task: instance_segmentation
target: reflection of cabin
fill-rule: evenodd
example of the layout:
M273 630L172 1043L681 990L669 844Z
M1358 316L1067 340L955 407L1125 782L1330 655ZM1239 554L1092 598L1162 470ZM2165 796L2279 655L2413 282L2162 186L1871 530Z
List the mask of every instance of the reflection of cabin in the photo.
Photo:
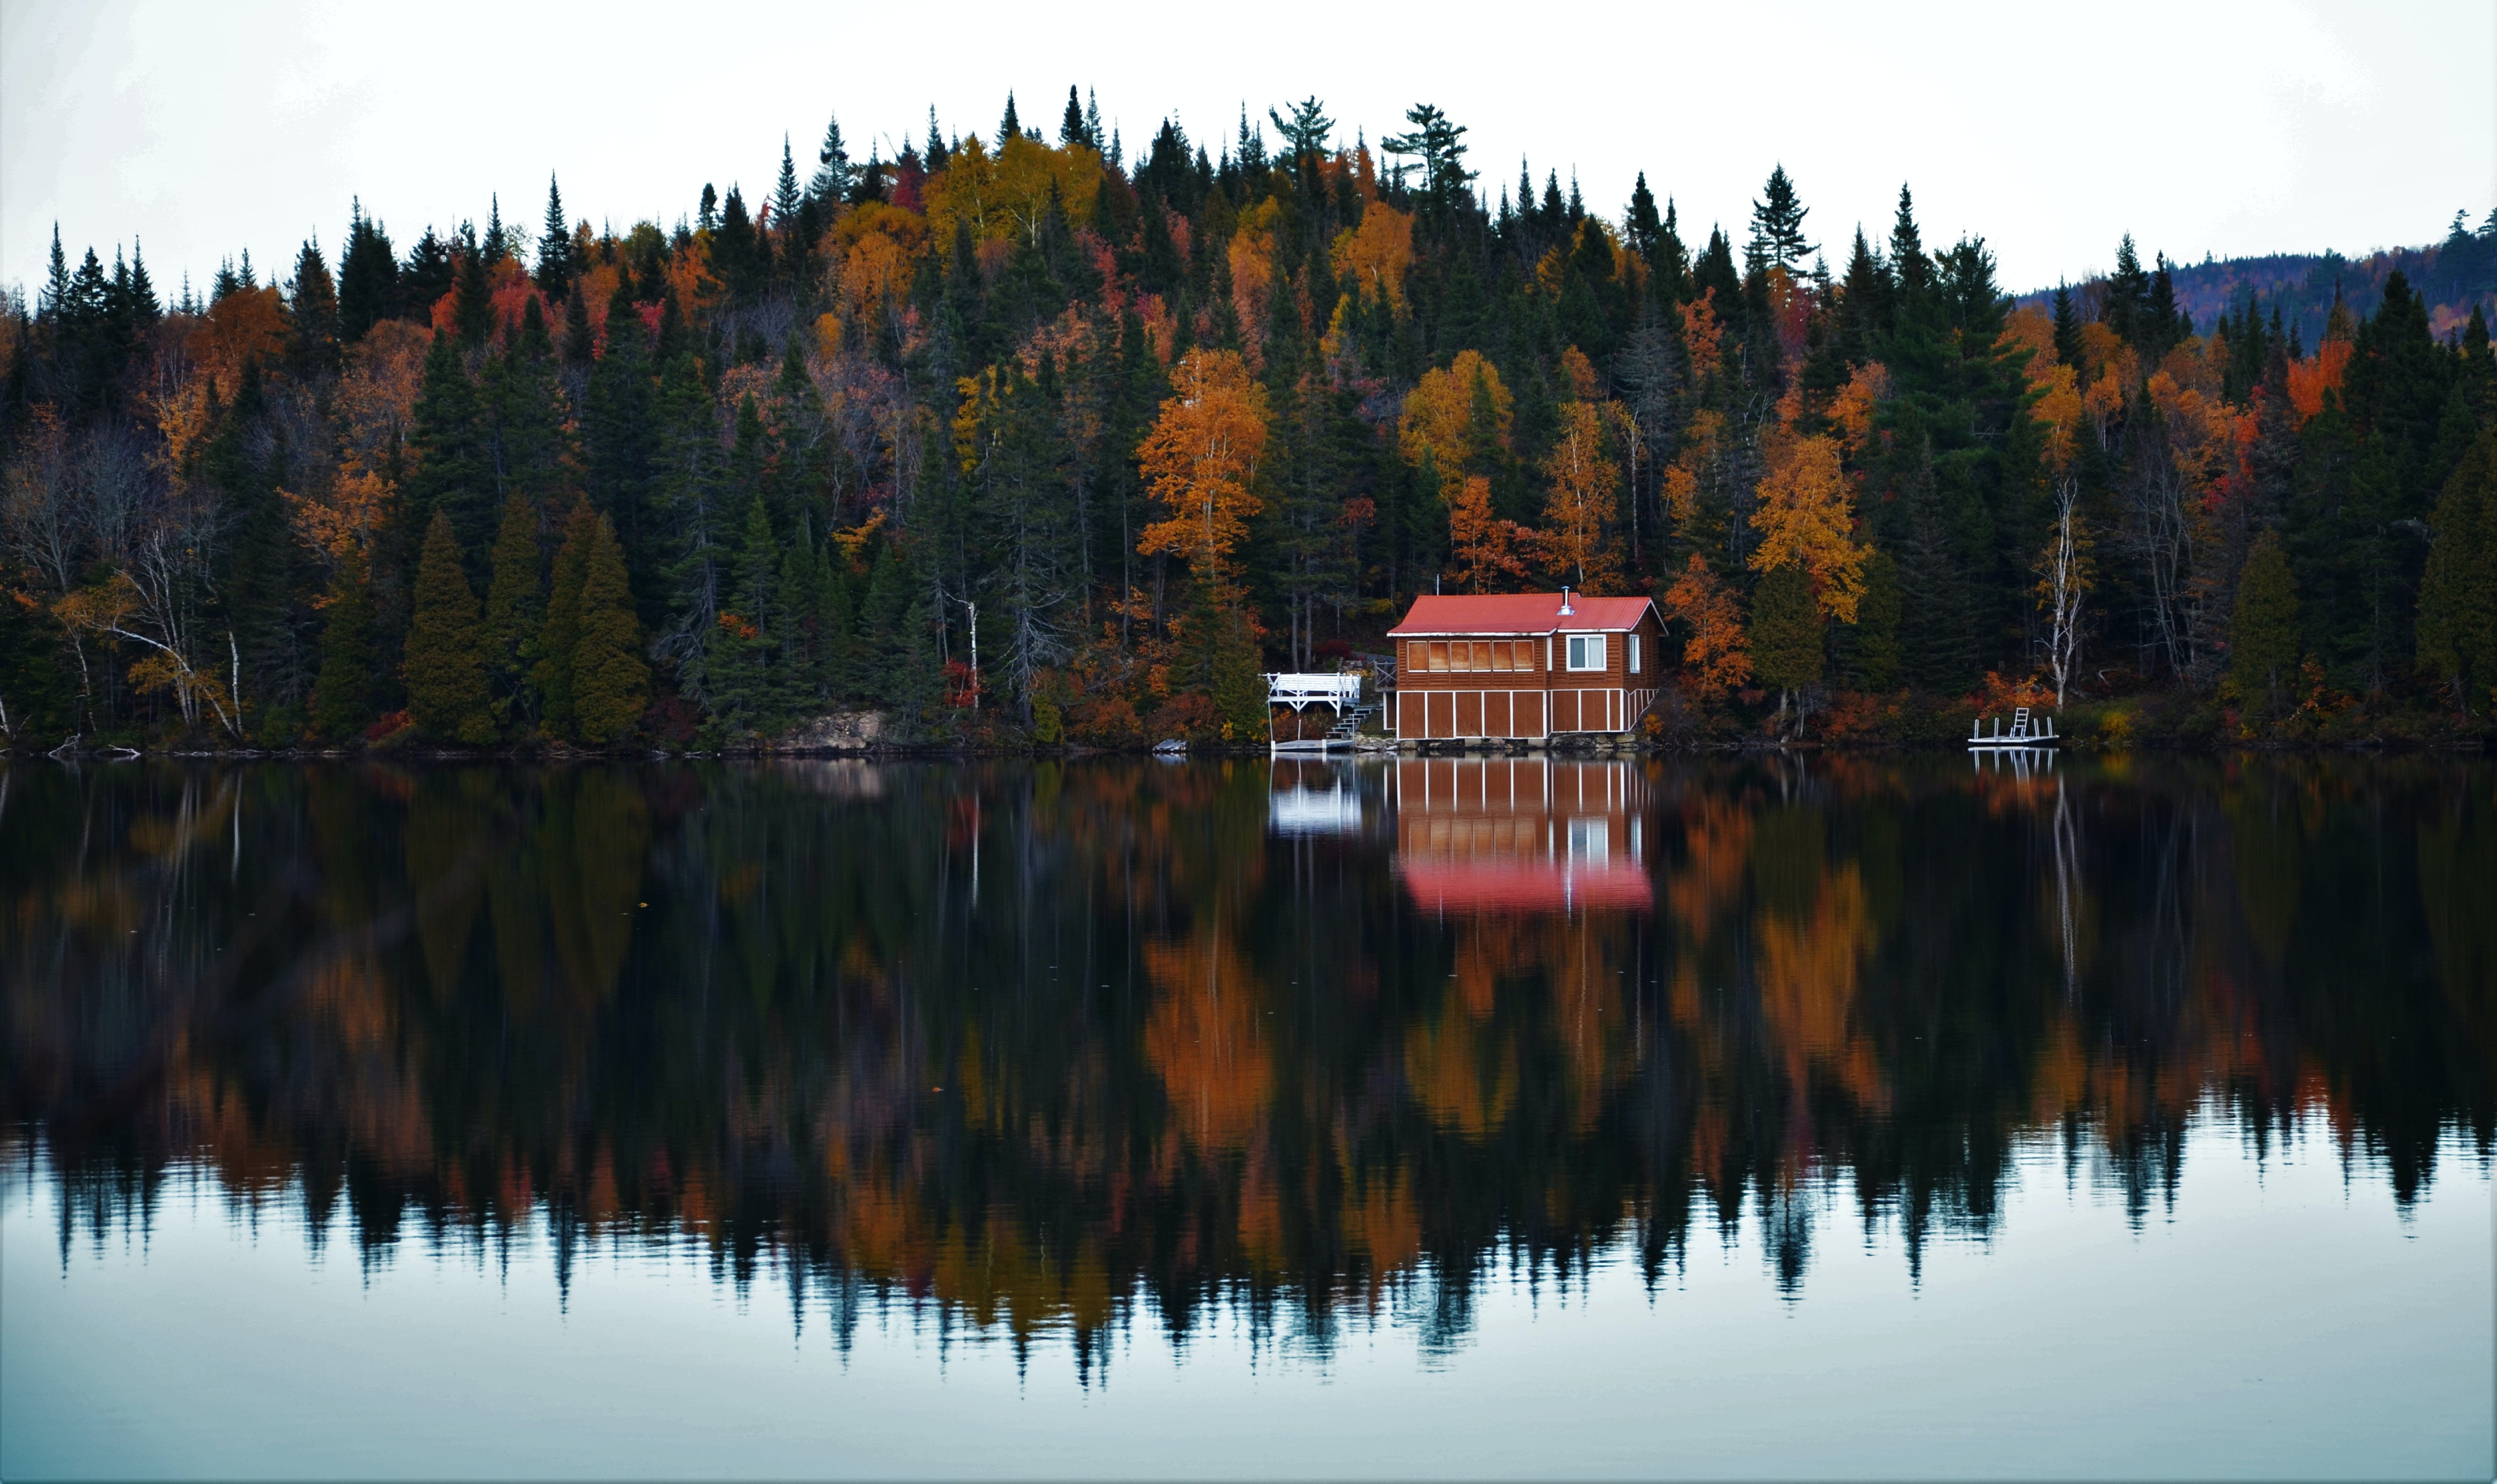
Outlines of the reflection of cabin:
M1389 637L1397 643L1398 679L1392 721L1399 740L1541 739L1560 734L1628 732L1657 697L1656 678L1661 668L1659 616L1651 599L1588 597L1567 592L1420 597Z
M1644 862L1644 828L1651 802L1643 769L1630 762L1576 763L1542 758L1405 760L1395 764L1396 872L1418 906L1438 912L1566 911L1589 907L1646 908L1654 893Z

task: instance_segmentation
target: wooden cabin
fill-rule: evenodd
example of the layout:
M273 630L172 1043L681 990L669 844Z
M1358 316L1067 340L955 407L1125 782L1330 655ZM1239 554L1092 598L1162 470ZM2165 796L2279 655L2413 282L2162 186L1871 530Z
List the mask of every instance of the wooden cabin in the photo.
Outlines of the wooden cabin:
M1522 759L1401 759L1393 769L1397 874L1416 906L1436 914L1572 912L1588 908L1647 909L1655 894L1645 864L1644 826L1655 805L1648 778L1639 766L1623 761L1581 762L1536 757Z
M1661 617L1653 601L1643 597L1591 597L1565 591L1549 593L1422 596L1390 634L1397 653L1397 685L1390 719L1398 740L1540 740L1560 735L1620 733L1630 731L1655 700L1663 667Z

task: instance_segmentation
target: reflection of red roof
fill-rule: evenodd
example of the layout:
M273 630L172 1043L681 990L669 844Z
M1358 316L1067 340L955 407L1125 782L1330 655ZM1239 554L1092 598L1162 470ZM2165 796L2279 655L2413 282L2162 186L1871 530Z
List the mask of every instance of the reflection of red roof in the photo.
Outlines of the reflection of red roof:
M1570 616L1561 616L1561 592L1478 595L1425 595L1417 598L1404 620L1389 632L1390 636L1458 634L1544 634L1566 630L1629 630L1636 625L1653 601L1644 597L1594 597L1573 593L1569 595Z
M1491 912L1557 912L1590 908L1645 909L1653 903L1653 886L1646 872L1628 861L1514 861L1492 863L1444 863L1400 859L1395 868L1417 906L1427 911L1468 913Z

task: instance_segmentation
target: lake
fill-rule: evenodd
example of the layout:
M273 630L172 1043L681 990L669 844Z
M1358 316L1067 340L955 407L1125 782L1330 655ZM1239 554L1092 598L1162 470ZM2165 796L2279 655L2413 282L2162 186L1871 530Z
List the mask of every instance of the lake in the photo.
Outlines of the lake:
M2491 1170L2497 1144L2497 771L2481 760L1829 757L1692 761L663 763L555 767L0 762L0 1475L47 1476L1410 1476L2488 1478L2497 1464Z

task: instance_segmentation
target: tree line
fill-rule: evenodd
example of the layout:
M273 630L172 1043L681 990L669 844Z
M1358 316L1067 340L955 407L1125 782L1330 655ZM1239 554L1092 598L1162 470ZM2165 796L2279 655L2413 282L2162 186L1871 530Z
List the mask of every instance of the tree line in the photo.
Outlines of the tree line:
M2392 270L2364 317L2336 304L2317 342L2252 293L2205 326L2180 309L2171 266L2122 241L2111 272L2023 309L2002 290L1982 237L1928 245L1905 185L1886 230L1817 244L1799 187L1780 166L1737 230L1690 231L1642 175L1614 218L1551 171L1493 186L1470 165L1464 125L1418 104L1400 132L1347 142L1314 97L1206 142L1168 121L1132 152L1073 88L1055 131L1024 125L1011 99L992 135L929 129L892 160L853 157L836 119L804 173L788 143L767 193L704 186L691 217L616 232L571 216L553 178L539 225L427 228L405 249L358 202L334 260L308 240L281 277L240 259L166 303L138 251L53 257L36 299L1 313L0 734L27 742L740 743L838 710L881 709L908 735L1115 743L1261 729L1261 669L1320 667L1373 647L1415 593L1557 584L1659 597L1678 662L1651 726L1691 736L1767 725L1844 732L1974 696L2071 706L2163 696L2242 735L2481 724L2497 693L2497 373L2481 306L2458 318ZM2428 253L2441 284L2497 271L2496 218Z

